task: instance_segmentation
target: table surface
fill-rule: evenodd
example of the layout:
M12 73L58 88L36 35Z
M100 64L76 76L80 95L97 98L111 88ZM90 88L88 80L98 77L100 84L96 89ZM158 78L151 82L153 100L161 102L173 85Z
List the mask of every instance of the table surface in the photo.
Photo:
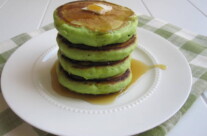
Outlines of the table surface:
M164 20L172 24L176 25L189 31L197 34L201 34L207 36L207 0L107 0L116 3L126 6L134 10L138 14L144 14ZM55 8L64 3L71 1L71 0L13 0L0 0L0 42L11 38L21 33L26 32L30 32L52 22L53 22L52 14ZM181 136L185 135L192 136L207 136L207 130L206 128L207 124L207 106L207 93L204 93L194 104L173 129L170 131L169 136ZM15 136L19 134L18 131L27 131L31 128L24 124L13 131L5 135ZM0 106L2 107L5 105L1 102Z

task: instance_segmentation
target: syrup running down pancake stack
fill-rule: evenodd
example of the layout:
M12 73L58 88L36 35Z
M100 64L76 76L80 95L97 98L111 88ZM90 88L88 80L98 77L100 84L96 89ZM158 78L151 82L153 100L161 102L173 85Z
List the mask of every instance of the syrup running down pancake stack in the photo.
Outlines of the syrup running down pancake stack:
M136 46L136 31L138 20L134 12L128 8L124 7L104 1L77 1L68 3L57 8L54 13L54 23L57 30L58 30L57 41L59 47L58 56L57 74L59 83L70 90L76 92L84 94L106 94L120 91L127 87L131 80L132 76L130 70L130 66L131 60L130 55Z

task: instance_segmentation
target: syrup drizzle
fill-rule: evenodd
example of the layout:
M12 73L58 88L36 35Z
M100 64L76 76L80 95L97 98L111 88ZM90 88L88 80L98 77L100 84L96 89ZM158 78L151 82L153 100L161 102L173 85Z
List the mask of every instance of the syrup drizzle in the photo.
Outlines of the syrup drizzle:
M56 70L57 61L55 64L54 64L51 70L51 79L52 87L56 93L57 93L62 96L70 98L79 99L80 99L92 104L104 105L109 104L115 101L115 99L125 91L126 91L129 86L130 86L137 81L136 80L142 76L144 74L151 69L156 68L158 68L162 70L166 70L167 67L166 66L162 64L158 64L151 66L149 66L138 60L132 59L131 61L131 65L132 79L128 87L123 90L119 92L111 94L101 95L94 95L82 94L76 93L71 91L59 84L57 77Z

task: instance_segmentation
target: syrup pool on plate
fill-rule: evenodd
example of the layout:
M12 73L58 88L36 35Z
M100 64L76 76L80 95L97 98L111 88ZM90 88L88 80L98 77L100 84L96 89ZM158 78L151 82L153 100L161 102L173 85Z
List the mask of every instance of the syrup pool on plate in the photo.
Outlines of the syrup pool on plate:
M156 68L158 68L164 70L166 69L166 66L162 64L158 64L150 66L149 66L138 60L132 59L131 61L131 65L132 79L128 87L123 90L119 92L110 94L102 95L95 95L81 94L73 92L66 88L61 85L58 81L56 72L56 68L57 62L54 64L51 70L51 77L52 87L56 93L65 97L75 98L76 99L80 99L92 104L96 104L103 105L112 103L116 98L124 92L128 90L126 89L138 80L136 79L138 79L144 74L151 69Z

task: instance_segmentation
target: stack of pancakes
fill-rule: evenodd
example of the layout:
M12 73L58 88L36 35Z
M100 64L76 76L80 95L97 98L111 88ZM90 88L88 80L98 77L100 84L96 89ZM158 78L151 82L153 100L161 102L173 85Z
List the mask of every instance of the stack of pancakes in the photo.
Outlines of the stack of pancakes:
M133 11L127 8L104 1L77 1L68 3L57 8L54 13L54 23L57 30L58 30L57 41L59 47L58 56L57 74L59 83L70 90L76 92L86 94L105 94L117 92L127 87L131 80L132 76L130 70L130 55L136 45L136 29L138 21L136 16Z

